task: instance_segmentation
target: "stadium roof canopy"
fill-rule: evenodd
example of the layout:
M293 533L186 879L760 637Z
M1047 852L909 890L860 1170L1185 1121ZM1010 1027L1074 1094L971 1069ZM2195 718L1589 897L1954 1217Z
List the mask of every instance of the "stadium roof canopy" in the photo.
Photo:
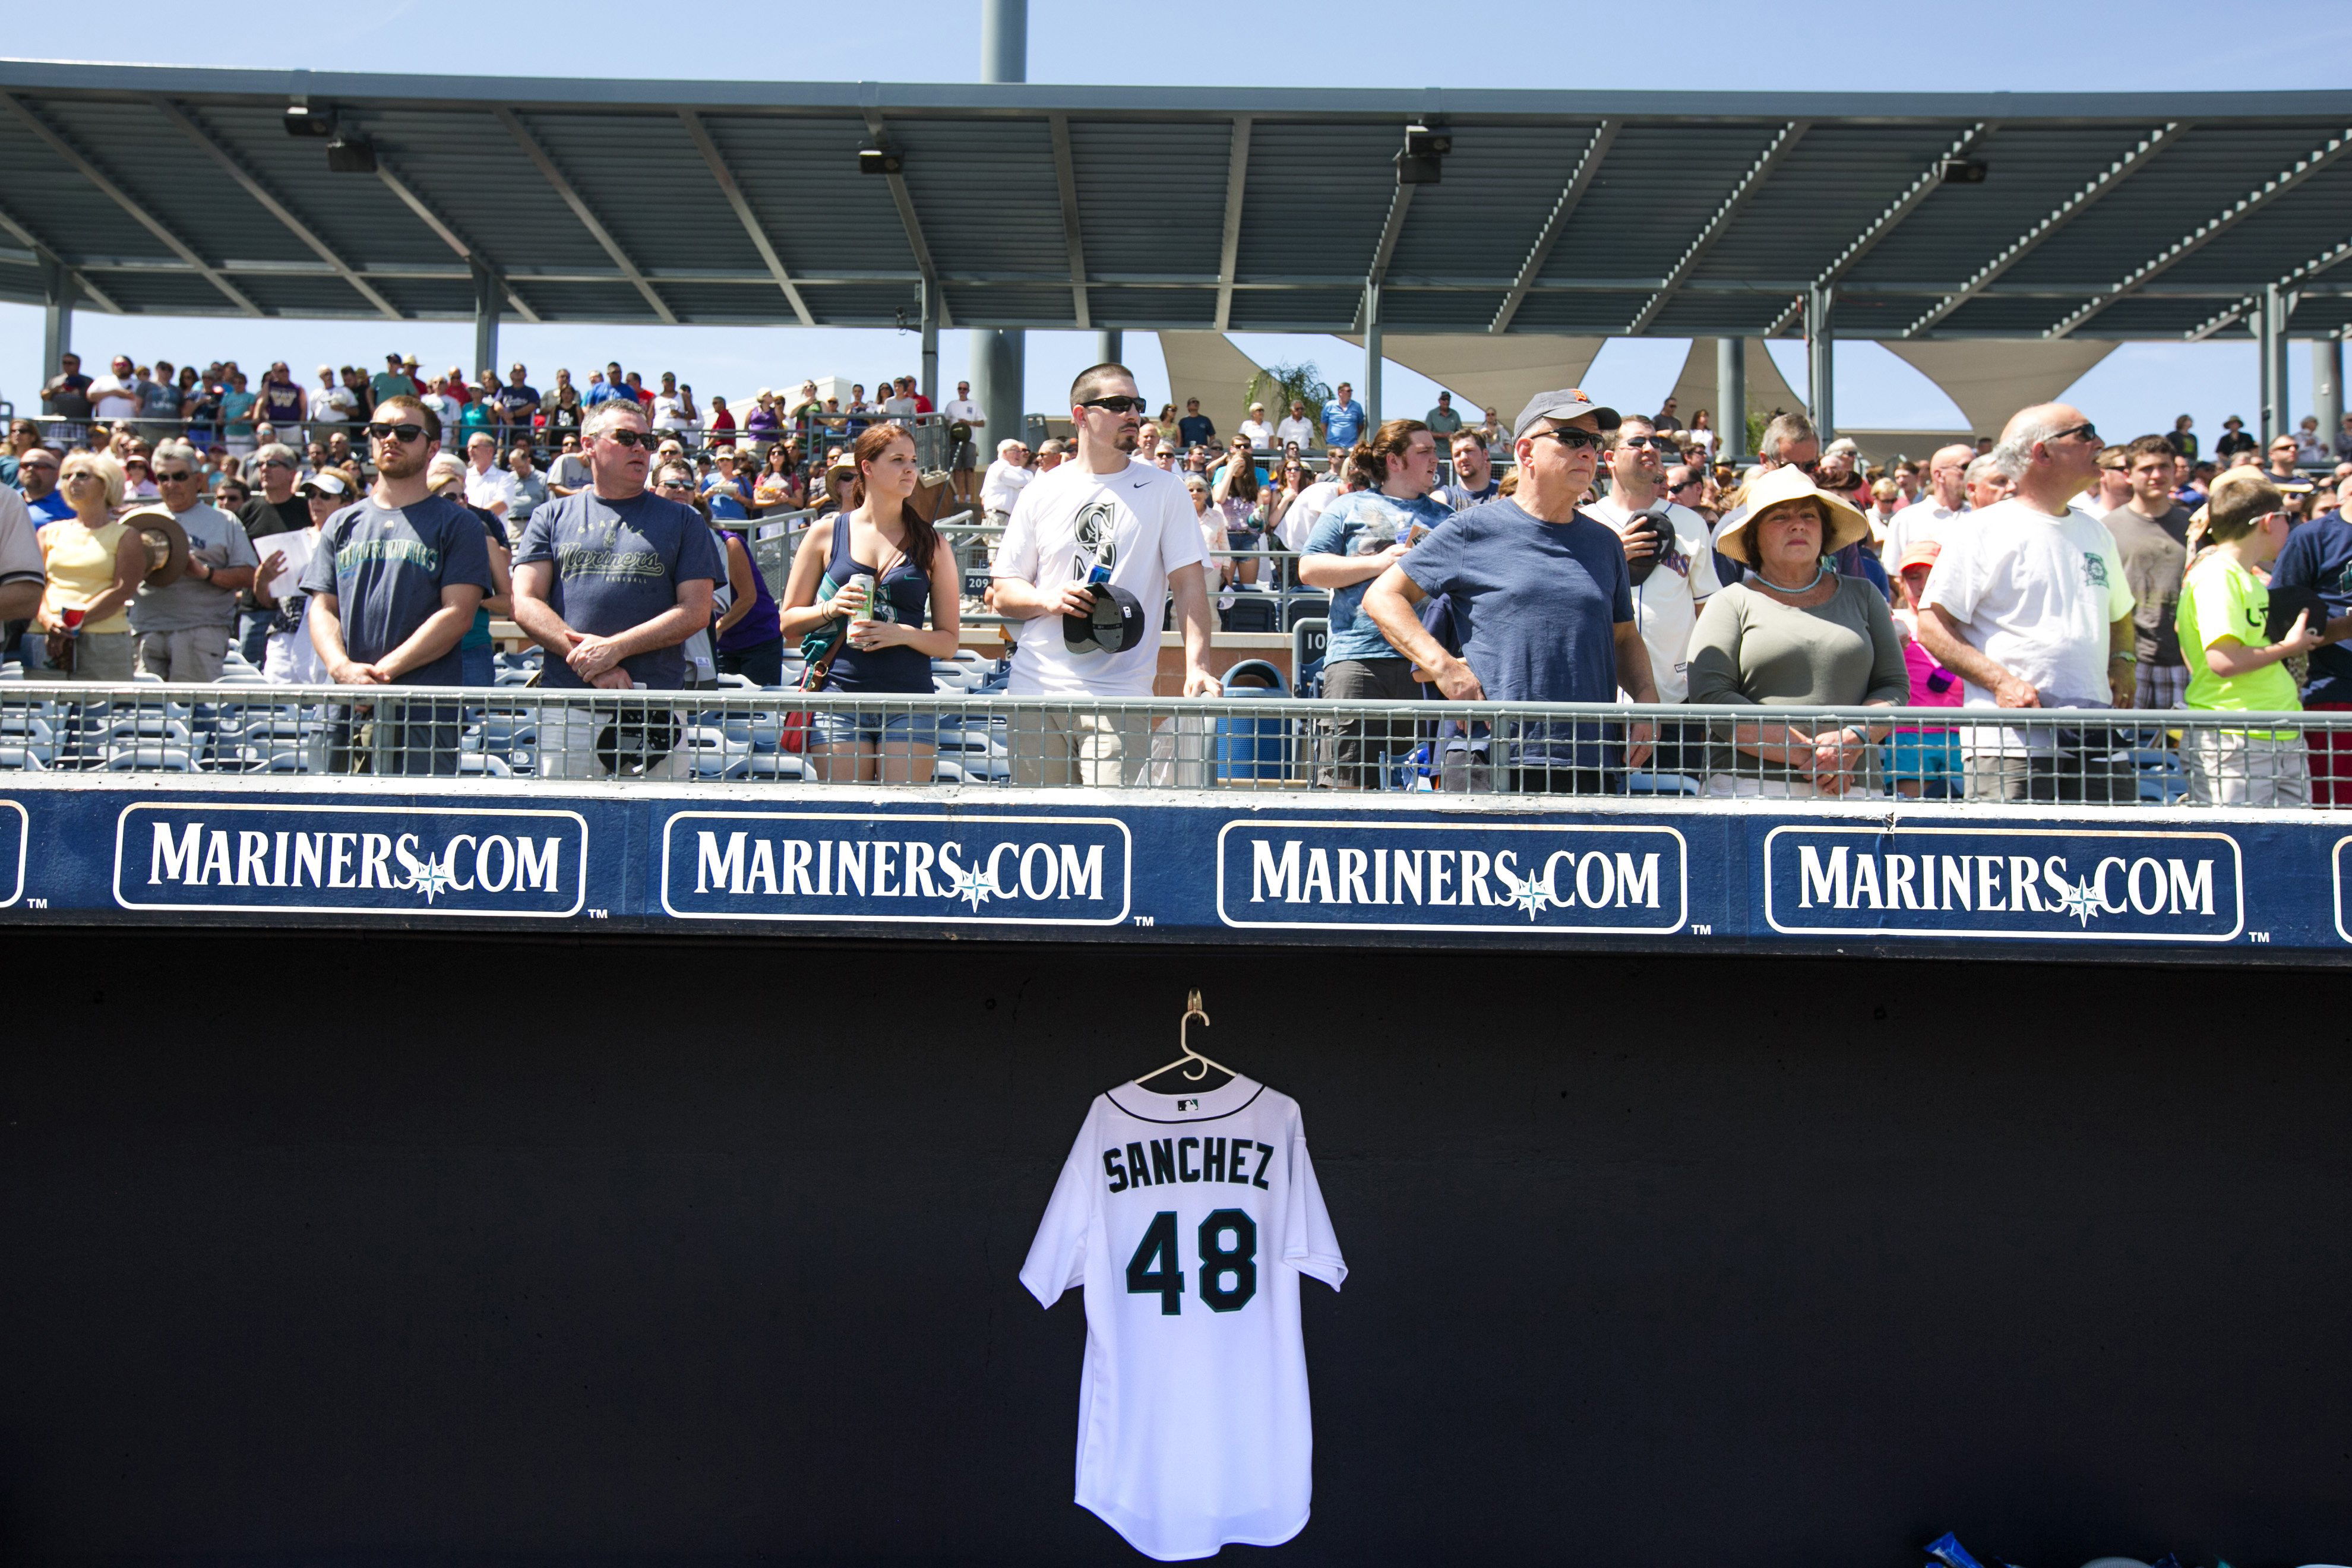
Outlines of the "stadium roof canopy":
M2352 305L2352 92L2193 94L1649 93L624 81L354 75L0 61L0 297L39 302L66 276L89 304L129 312L464 318L476 315L476 279L511 320L912 326L930 283L943 326L1344 331L1361 327L1371 289L1387 331L1690 336L1790 333L1813 289L1832 289L1835 337L2182 339L2244 330L2266 286L2294 294L2291 332L2340 332ZM289 135L285 110L300 101L373 146L375 172L331 173L325 141ZM1395 158L1412 122L1451 137L1439 184L1400 184ZM891 153L898 173L861 171L865 149Z

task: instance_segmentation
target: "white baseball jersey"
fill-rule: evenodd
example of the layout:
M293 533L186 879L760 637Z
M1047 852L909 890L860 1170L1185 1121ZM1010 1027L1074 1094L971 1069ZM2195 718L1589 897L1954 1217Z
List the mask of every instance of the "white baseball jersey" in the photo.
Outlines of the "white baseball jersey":
M1297 1103L1244 1077L1201 1095L1158 1094L1123 1084L1092 1103L1021 1273L1022 1283L1047 1307L1070 1287L1083 1285L1088 1333L1082 1383L1075 1501L1099 1515L1139 1552L1162 1562L1208 1557L1228 1543L1276 1546L1297 1534L1310 1513L1312 1433L1297 1287L1302 1273L1339 1289L1347 1272L1311 1166Z

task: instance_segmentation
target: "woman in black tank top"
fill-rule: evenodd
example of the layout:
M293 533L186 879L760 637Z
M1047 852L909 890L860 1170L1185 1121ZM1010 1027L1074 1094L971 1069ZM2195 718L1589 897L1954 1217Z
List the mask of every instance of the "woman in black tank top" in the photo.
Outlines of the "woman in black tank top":
M902 426L886 422L863 431L852 449L864 498L860 506L814 523L796 551L779 619L782 636L795 642L816 631L841 637L822 690L919 696L932 694L931 659L953 658L959 645L961 576L951 551L933 528L907 506L919 475L913 441ZM818 715L819 742L809 752L823 780L929 784L932 775L936 727L934 716L878 709L869 711L830 710ZM871 575L878 588L874 604L847 584L859 572Z

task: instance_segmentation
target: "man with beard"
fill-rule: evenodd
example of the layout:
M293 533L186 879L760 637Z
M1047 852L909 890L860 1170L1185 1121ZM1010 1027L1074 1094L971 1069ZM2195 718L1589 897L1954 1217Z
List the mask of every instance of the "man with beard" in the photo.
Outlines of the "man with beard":
M1011 694L1144 699L1153 694L1161 624L1171 595L1184 637L1184 696L1215 694L1221 688L1208 668L1212 624L1202 568L1206 556L1192 506L1180 478L1133 458L1145 405L1129 368L1108 363L1082 372L1071 387L1076 457L1037 479L1020 493L993 566L997 611L1021 626L1011 665ZM1016 784L1133 784L1150 759L1150 720L1076 711L1024 715L1011 738Z
M482 525L463 506L429 491L428 469L442 436L436 416L418 397L405 394L381 400L366 430L378 476L367 497L329 517L299 585L309 597L306 624L320 662L335 683L358 687L401 685L452 687L462 683L458 645L493 584ZM373 770L379 773L455 773L457 762L458 710L456 703L396 703L373 702L376 728ZM348 748L350 718L339 721L333 749L339 755Z

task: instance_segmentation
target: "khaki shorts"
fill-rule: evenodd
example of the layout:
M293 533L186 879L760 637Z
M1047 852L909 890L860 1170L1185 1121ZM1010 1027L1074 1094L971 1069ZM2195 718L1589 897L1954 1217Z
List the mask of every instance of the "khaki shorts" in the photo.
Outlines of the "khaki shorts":
M1151 761L1152 720L1146 714L1104 714L1048 711L1014 713L1007 741L1014 784L1025 786L1070 786L1128 787L1139 784Z

